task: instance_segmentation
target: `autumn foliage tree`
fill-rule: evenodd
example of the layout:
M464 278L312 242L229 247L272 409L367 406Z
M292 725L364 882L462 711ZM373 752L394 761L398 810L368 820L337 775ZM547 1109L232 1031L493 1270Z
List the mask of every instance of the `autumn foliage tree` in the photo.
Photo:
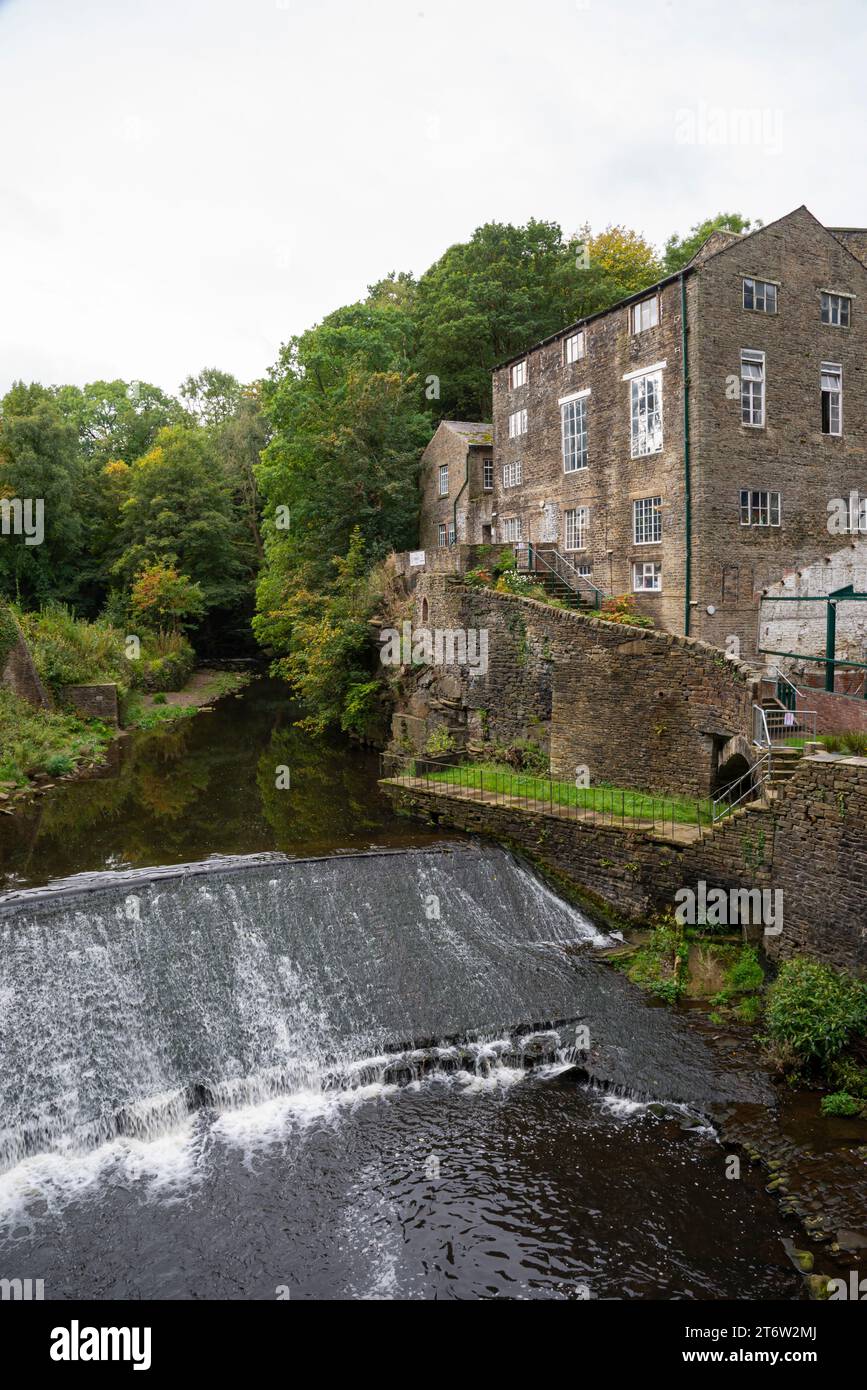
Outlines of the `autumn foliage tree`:
M156 630L176 632L188 627L205 613L205 602L200 586L192 582L189 577L178 572L174 565L158 562L146 567L136 576L132 585L130 600L131 611L144 627Z

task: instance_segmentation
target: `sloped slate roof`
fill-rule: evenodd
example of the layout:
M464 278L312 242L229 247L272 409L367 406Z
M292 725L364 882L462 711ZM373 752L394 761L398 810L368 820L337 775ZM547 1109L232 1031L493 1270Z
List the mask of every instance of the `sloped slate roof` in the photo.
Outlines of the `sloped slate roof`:
M491 423L478 423L446 420L441 422L442 426L463 437L471 444L482 445L492 444L493 438L493 427Z

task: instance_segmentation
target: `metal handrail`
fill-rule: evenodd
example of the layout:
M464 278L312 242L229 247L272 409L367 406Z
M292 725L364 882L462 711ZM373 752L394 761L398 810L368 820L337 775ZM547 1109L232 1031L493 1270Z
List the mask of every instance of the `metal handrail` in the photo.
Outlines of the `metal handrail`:
M791 680L782 672L778 666L770 666L770 672L776 681L777 697L786 709L797 712L797 703L800 692ZM784 691L780 690L781 685L788 688ZM791 691L791 695L787 692Z
M570 587L580 592L582 585L591 590L594 601L594 607L600 608L604 593L585 576L581 575L573 565L553 545L547 552L543 552L535 545L532 550L533 556L537 562L541 561L545 568ZM559 564L566 567L572 574L577 582L573 583L558 571L556 567L548 562L547 555L553 555Z
M762 800L767 803L768 785L772 770L772 751L769 747L750 769L732 783L718 796L712 800L712 823L715 824L733 811L749 798L755 800L757 792Z
M771 748L771 740L765 711L762 706L754 703L752 707L753 711L753 742L759 746Z

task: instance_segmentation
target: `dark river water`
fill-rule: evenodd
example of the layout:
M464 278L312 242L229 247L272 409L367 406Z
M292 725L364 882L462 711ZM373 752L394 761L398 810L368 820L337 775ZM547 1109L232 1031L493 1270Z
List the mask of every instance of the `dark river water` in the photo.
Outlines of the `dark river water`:
M6 894L0 901L0 1277L44 1279L47 1298L466 1299L800 1299L803 1287L782 1243L794 1233L748 1167L732 1181L713 1121L721 1107L764 1103L763 1080L728 1071L677 1014L655 1006L594 956L610 939L513 857L495 846L442 838L393 815L376 786L377 758L301 735L279 687L263 682L170 733L139 734L123 742L109 775L47 794L28 819L1 818L0 851Z

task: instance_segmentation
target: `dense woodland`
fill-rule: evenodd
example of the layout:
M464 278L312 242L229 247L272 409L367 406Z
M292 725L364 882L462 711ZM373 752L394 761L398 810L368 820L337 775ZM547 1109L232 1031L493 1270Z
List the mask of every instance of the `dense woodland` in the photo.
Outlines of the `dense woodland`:
M530 344L678 269L717 225L747 231L751 224L738 214L723 214L669 240L660 255L636 232L620 226L566 237L556 223L486 224L450 249L420 277L394 272L370 286L364 300L340 308L286 344L264 380L246 385L214 367L187 378L175 397L145 381L101 381L79 386L17 382L0 403L0 497L45 499L45 540L33 547L16 535L0 536L0 593L22 615L64 613L118 632L187 634L200 654L238 654L262 647L307 708L309 726L364 734L382 695L372 671L367 621L380 599L382 562L390 550L410 547L416 539L418 458L440 418L490 419L491 368Z

